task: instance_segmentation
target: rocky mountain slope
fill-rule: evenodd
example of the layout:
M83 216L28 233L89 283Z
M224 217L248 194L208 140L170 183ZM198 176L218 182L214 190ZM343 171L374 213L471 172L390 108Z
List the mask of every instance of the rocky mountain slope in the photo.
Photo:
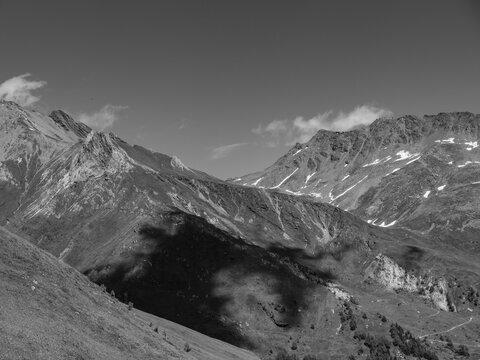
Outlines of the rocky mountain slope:
M228 183L183 165L177 158L151 152L139 146L131 146L114 135L95 132L58 111L47 116L20 108L14 103L0 102L0 143L2 147L0 189L0 223L84 273L97 283L105 284L123 302L133 301L138 308L254 351L265 358L272 358L283 348L300 355L308 354L343 359L347 353L369 350L353 338L354 334L346 319L355 319L357 327L379 336L395 320L417 335L453 324L472 312L476 316L455 341L466 345L478 332L476 296L480 271L474 243L457 244L444 241L440 243L428 233L413 226L383 228L376 225L380 219L369 224L356 215L363 216L360 209L341 210L343 202L323 203L320 196L288 194L288 187L297 178L289 173L269 190L256 178L256 186L243 186L241 181ZM322 174L335 178L335 172L352 169L351 178L360 177L367 168L351 159L347 165L333 166L347 159L347 145L337 141L326 157L330 165ZM443 283L450 308L456 310L431 319L410 316L420 310L426 314L442 306L436 295ZM374 314L380 310L372 304L382 300L381 310L393 317L377 325ZM417 287L399 286L392 288L390 283L401 284L407 271ZM444 342L431 342L428 346L441 353L447 351ZM378 152L363 156L368 161L390 145L368 146ZM410 165L424 163L420 159L408 164L414 158L400 161L406 170ZM315 177L320 190L320 181L316 174L309 173L311 182ZM332 146L318 139L319 146L327 148ZM380 253L392 260L379 262ZM429 140L433 149L438 144L433 137ZM363 200L351 200L352 204L365 204ZM399 301L403 304L402 311L397 310Z
M479 244L475 241L478 231L480 183L480 116L469 113L442 113L437 115L420 117L406 116L395 119L379 119L366 128L341 133L321 130L306 144L298 144L266 170L232 180L232 182L256 187L277 189L291 194L308 196L344 209L377 226L402 226L445 239L455 239L461 242L462 247L477 251Z

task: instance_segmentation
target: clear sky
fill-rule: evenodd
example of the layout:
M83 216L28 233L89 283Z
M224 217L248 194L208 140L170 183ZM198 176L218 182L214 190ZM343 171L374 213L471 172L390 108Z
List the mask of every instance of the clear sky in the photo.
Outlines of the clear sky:
M113 132L126 140L163 153L177 155L186 165L206 171L221 178L231 177L263 169L284 153L297 141L304 141L320 128L344 130L382 115L425 114L446 111L469 111L480 113L480 0L394 0L310 1L252 0L72 1L0 0L0 83L15 78L0 89L6 99L20 86L35 95L29 105L46 112L60 108L94 126Z

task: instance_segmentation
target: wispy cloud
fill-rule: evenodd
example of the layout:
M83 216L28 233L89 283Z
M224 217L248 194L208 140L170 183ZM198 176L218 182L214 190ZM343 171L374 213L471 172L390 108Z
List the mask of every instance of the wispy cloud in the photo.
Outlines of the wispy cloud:
M0 100L14 101L15 102L22 106L29 106L35 103L40 100L39 96L32 95L32 92L41 88L47 84L45 81L38 81L26 79L32 75L29 73L25 73L25 74L17 76L7 80L0 85Z
M318 130L322 129L334 131L347 131L358 127L362 125L368 125L378 118L382 117L393 116L392 112L386 109L379 108L372 105L364 105L355 107L352 111L346 113L342 111L335 114L332 110L320 114L309 119L298 117L292 120L275 120L269 123L265 127L261 124L256 128L252 129L252 132L263 137L267 146L276 146L280 144L284 144L290 146L298 142L303 143L307 142Z
M106 105L98 111L91 114L82 113L77 116L77 120L87 125L96 130L103 130L112 126L113 126L114 122L118 120L118 112L119 112L128 108L127 106L115 105Z
M248 144L249 143L233 143L235 144L231 144L217 147L211 150L211 159L215 160L219 159L224 158L230 154L233 151Z
M187 123L186 120L182 120L182 121L178 127L178 130L182 130L186 128L187 127Z

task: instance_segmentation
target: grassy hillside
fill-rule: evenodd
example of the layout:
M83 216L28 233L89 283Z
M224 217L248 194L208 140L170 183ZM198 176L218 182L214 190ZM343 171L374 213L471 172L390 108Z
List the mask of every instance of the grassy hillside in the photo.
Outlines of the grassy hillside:
M81 274L23 239L0 227L0 325L0 359L144 359L258 359L255 355L178 325L137 311L119 302ZM190 344L190 351L185 350L185 343Z

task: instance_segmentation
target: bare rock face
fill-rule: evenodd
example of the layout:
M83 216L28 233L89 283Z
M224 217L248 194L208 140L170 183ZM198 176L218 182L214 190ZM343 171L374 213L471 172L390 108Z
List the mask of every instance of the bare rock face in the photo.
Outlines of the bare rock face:
M449 300L448 295L449 291L447 281L444 279L429 280L431 281L427 285L428 292L426 290L426 296L430 298L434 305L439 309L445 311L456 311L455 305Z
M431 302L437 308L444 311L456 311L455 305L448 296L449 292L449 287L447 281L442 278L437 279L432 277L428 277L416 276L409 273L392 259L382 254L378 254L375 258L365 270L365 279L372 280L390 290L400 290L414 293L418 293L423 297Z
M417 278L414 276L408 273L394 261L390 258L382 254L378 254L365 271L366 278L375 280L378 283L391 290L404 290L410 292L414 292L418 290L417 285Z
M61 110L55 110L50 113L49 116L52 119L65 130L72 132L80 138L84 138L93 130L84 124L76 121L68 114Z

